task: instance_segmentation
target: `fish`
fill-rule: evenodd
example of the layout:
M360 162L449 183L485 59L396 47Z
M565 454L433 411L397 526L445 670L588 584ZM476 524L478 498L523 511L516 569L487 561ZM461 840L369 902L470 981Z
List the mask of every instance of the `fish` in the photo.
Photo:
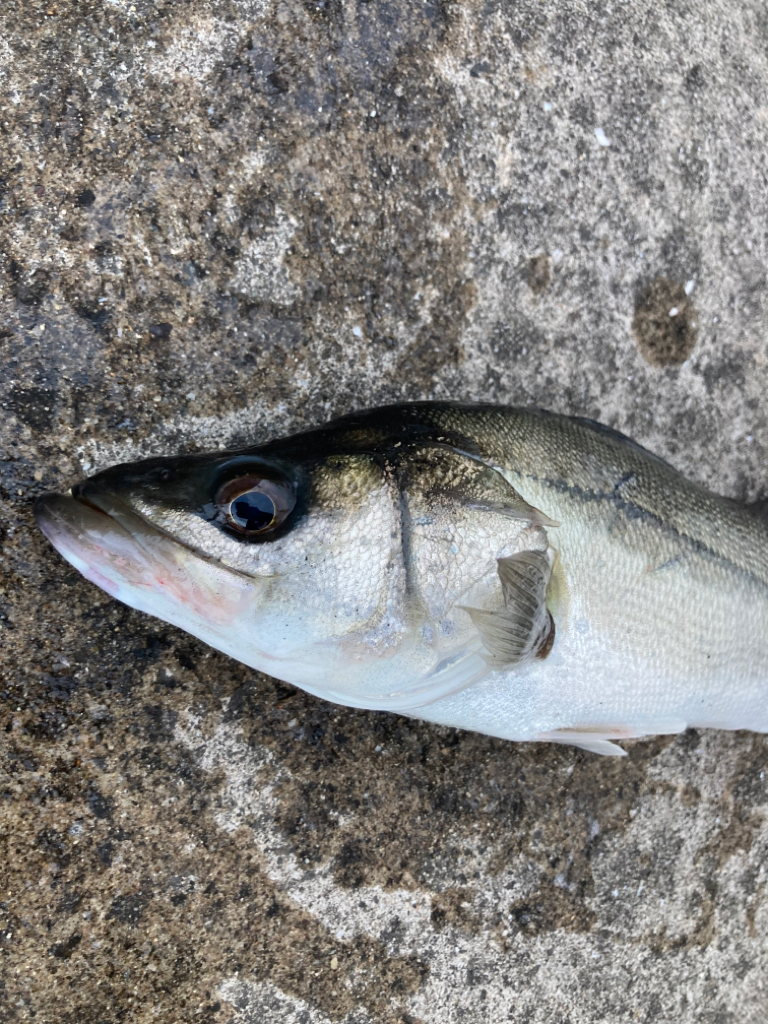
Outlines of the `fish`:
M246 665L342 706L387 711L510 740L569 744L604 755L625 755L621 740L680 733L688 727L768 732L768 517L758 508L712 493L626 437L593 421L532 409L419 401L353 413L301 433L236 450L155 458L108 468L74 485L68 493L42 494L33 509L40 529L69 564L120 602L172 624Z

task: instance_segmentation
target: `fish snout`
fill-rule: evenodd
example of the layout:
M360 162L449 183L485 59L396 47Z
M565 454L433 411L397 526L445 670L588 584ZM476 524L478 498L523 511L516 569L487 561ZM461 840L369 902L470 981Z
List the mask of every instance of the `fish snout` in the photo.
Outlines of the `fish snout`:
M70 530L76 526L80 517L77 503L72 496L55 492L49 492L40 496L34 501L33 512L35 520L39 528L49 541L57 546L56 541L63 531Z

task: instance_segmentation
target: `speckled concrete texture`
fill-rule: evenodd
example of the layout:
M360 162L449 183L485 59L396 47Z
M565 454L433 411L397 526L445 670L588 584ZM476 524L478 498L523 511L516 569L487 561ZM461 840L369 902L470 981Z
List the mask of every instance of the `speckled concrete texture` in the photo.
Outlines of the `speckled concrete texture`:
M768 222L768 16L763 0L638 2L389 0L6 0L0 11L0 542L0 843L0 1017L6 1022L280 1024L614 1024L618 1021L755 1024L768 1022L768 742L760 735L701 733L634 743L620 762L561 747L519 746L386 715L338 709L245 669L171 628L119 606L64 564L32 525L33 497L116 460L262 439L386 400L440 397L532 404L597 418L629 434L705 484L741 499L764 498L768 484L766 226Z

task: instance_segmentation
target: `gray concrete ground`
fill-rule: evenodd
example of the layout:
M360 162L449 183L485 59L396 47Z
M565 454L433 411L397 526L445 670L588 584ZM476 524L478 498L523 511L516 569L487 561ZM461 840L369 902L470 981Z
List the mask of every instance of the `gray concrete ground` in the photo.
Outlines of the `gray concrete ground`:
M704 484L743 499L763 497L767 480L766 229L768 222L768 16L763 0L638 2L389 0L7 0L0 12L0 393L2 852L0 856L0 1016L3 1020L92 1024L156 1021L427 1024L643 1022L762 1024L768 1020L767 740L751 734L699 734L637 742L622 762L551 746L518 746L385 715L337 709L237 665L183 634L117 605L66 566L32 526L32 498L112 461L264 438L386 400L441 397L531 404L598 418L634 437Z

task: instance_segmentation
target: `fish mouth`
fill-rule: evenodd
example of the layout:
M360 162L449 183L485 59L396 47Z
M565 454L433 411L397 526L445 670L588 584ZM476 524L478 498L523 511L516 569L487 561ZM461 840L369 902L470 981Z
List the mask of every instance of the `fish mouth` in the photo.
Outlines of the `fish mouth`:
M68 494L52 492L39 496L34 505L35 519L42 532L61 555L86 578L122 602L170 621L176 621L179 615L185 623L190 611L203 620L214 621L226 615L229 603L226 598L233 577L239 575L217 565L149 521L109 489L97 486L92 480L86 479L72 488ZM242 579L236 589L240 590L247 581Z
M115 597L135 606L122 592L127 586L147 587L156 576L159 563L161 532L113 495L99 491L89 480L76 485L66 494L51 492L37 498L34 505L34 516L39 528L56 550L85 577Z
M73 529L80 531L100 525L105 526L104 518L110 521L112 527L123 531L138 540L144 535L165 533L110 491L99 488L88 478L74 485L67 493L49 492L38 497L34 504L34 516L38 526L51 543L58 549L56 541ZM174 543L180 542L171 537Z
M68 493L48 492L35 499L33 512L37 525L50 542L63 554L61 548L76 539L83 541L94 541L99 531L110 530L125 534L140 543L142 536L161 533L153 525L113 495L99 491L88 479L73 486Z
M66 494L51 492L36 498L33 514L41 531L64 559L91 582L126 605L175 625L228 655L261 670L279 674L281 663L293 660L293 654L277 655L264 651L251 626L257 621L259 589L251 578L201 555L145 519L109 490L97 487L88 479ZM310 675L322 672L320 668L311 668Z
M74 564L67 554L71 540L94 539L99 528L120 531L144 550L145 556L155 557L164 537L168 545L185 551L190 555L215 567L220 564L206 552L188 544L145 517L142 513L107 489L98 487L92 479L86 479L74 485L68 493L48 492L35 499L33 512L37 525L49 541L63 557ZM226 571L250 581L248 574L229 566ZM78 563L78 571L84 571Z
M240 574L199 556L196 552L149 522L108 489L95 486L92 481L86 480L66 494L51 492L38 497L34 506L35 519L42 532L63 558L87 579L124 604L178 626L229 654L232 626L252 609L255 591L252 582Z

